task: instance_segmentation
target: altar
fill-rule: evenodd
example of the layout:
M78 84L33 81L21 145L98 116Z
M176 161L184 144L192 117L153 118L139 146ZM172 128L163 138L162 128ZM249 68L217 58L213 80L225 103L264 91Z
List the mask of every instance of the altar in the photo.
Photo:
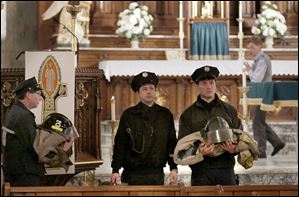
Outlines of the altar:
M148 60L126 61L110 60L112 61L105 61L99 62L99 69L103 69L105 77L109 82L113 76L132 76L137 74L143 71L148 71L156 73L159 76L186 76L190 77L193 72L198 68L202 66L207 65L214 66L218 68L220 72L220 76L233 76L231 75L240 76L242 72L243 61L239 60L226 60L216 61L218 60L210 61L186 60L181 61L175 60ZM272 60L272 75L298 75L298 61ZM247 62L252 63L252 60Z
M247 97L248 95L247 101L248 105L260 105L260 109L264 111L280 111L284 107L293 107L296 109L298 108L298 81L287 81L283 82L279 81L273 81L275 82L255 83L249 83L248 86L249 92L248 90ZM298 129L297 130L295 139L296 145L296 159L298 162ZM296 123L298 128L298 117L296 117ZM295 110L296 113L298 110Z
M261 110L268 111L275 111L281 108L282 107L298 107L298 81L288 81L284 82L276 82L254 83L249 83L248 86L249 89L248 94L248 105L260 105Z
M238 87L241 86L241 78L243 61L239 60L223 60L219 61L215 60L181 60L183 61L175 60L113 60L109 61L103 61L98 63L98 68L103 71L105 78L101 81L102 97L102 103L103 109L101 113L102 120L111 120L110 100L113 95L116 101L116 119L119 119L123 111L127 108L136 104L139 100L138 95L133 92L130 88L130 84L133 76L143 71L148 71L156 73L159 78L159 84L157 88L157 103L169 108L174 115L174 119L178 120L181 113L197 99L198 91L196 84L192 82L190 75L198 68L205 65L209 65L217 67L220 71L220 75L216 82L217 88L217 93L220 98L236 107L241 114L241 108L239 104L240 94ZM298 61L292 61L272 60L272 66L273 80L297 80L298 74ZM293 115L288 112L282 115L284 120L294 119ZM281 117L276 115L275 118Z

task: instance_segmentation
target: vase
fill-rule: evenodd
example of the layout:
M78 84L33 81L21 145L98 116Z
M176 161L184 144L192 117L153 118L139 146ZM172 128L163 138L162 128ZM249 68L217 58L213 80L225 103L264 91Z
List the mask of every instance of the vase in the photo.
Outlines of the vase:
M140 48L139 47L139 40L138 39L135 39L131 40L131 48L136 49Z
M265 40L266 48L272 49L273 47L273 37L266 37Z

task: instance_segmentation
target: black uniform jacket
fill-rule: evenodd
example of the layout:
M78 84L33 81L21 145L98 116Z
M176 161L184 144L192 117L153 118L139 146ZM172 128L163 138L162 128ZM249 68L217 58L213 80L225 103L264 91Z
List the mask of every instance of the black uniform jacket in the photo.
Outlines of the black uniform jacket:
M230 105L220 100L216 94L214 101L208 103L200 98L200 94L195 102L188 108L183 112L180 118L179 129L179 134L178 139L180 139L187 135L191 134L191 133L199 131L203 129L210 118L217 116L224 118L228 123L231 128L240 128L241 123L237 116L237 111ZM190 166L193 172L198 168L233 168L235 163L234 155L226 152L216 157L208 157L204 156L204 160L203 161Z
M173 160L172 154L173 154L177 141L172 113L166 108L155 103L151 108L141 102L140 101L137 105L125 110L121 117L115 140L113 159L111 166L113 168L113 172L117 172L121 167L130 172L154 172L158 169L162 169L166 165L167 161L171 170L177 168Z
M13 105L4 122L3 126L15 132L14 134L7 133L6 140L6 146L4 149L4 157L3 166L4 174L9 175L28 173L38 175L42 175L45 173L44 164L39 163L37 155L33 147L33 143L36 133L36 128L35 117L33 113L24 106L24 104L18 101L17 103Z

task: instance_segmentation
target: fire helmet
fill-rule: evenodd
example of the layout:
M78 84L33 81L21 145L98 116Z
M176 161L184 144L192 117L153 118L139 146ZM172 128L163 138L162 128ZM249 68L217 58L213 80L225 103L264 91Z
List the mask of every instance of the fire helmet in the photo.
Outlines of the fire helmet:
M224 118L217 116L208 120L208 121L204 129L205 132L204 137L205 137L207 142L211 144L214 144L221 143L228 140L232 140L233 135L232 128L231 130L227 122Z
M65 138L69 138L72 136L76 137L75 138L79 137L78 133L75 127L72 123L67 117L62 114L58 113L52 113L48 115L40 126L40 128L49 132L55 132L65 137Z

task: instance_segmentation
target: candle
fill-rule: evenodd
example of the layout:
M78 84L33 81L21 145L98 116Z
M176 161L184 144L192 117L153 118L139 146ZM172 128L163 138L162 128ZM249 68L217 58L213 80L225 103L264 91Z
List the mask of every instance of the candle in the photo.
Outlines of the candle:
M111 101L111 120L114 121L116 120L115 107L115 98L116 97L112 96Z
M221 1L221 18L224 18L224 1Z
M242 13L243 15L242 10L242 1L239 1L239 19L242 19Z
M183 18L183 1L179 1L179 18Z

